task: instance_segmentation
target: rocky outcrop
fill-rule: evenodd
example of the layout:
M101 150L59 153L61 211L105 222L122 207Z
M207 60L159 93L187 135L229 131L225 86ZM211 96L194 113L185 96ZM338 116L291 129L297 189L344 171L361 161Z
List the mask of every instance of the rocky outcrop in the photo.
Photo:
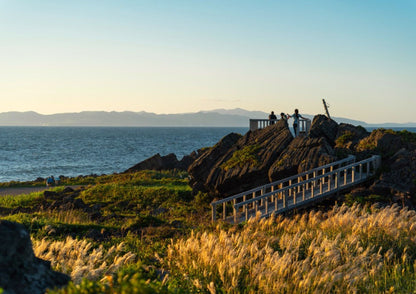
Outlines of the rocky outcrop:
M416 157L416 135L408 132L395 132L391 130L378 129L370 133L362 127L348 124L339 124L323 115L317 115L313 119L310 131L306 136L294 138L289 130L287 122L282 120L261 130L249 131L243 136L233 133L226 136L214 146L191 154L181 169L187 168L191 185L194 193L201 191L220 197L225 197L314 168L343 158L350 154L355 155L358 161L369 157L374 154L382 155L383 168L378 178L374 179L370 191L375 194L389 195L395 197L416 197ZM165 158L157 155L133 167L130 171L145 169L161 169L178 168L178 161L172 154Z
M228 144L221 143L216 146L214 146L210 152L199 158L187 169L191 179L191 184L195 192L199 190L221 195L228 195L236 193L258 186L267 182L269 168L290 143L294 139L288 128L287 122L282 120L264 129L254 131L250 131L245 135L238 139L234 135L233 140L227 140Z
M335 147L337 148L349 150L350 152L355 151L358 143L370 134L366 129L360 126L354 126L350 124L341 123L338 128L338 131L336 135L335 142L336 143Z
M359 142L357 146L356 151L372 151L372 153L380 154L384 157L388 157L394 154L402 148L408 147L407 143L403 141L402 137L398 134L390 130L381 129L377 129L372 132L369 136L364 138Z
M227 152L231 149L242 136L236 133L230 133L230 134L222 138L216 145L211 148L191 164L187 171L191 174L190 180L190 184L194 192L203 191L207 192L210 189L204 185L212 171L219 167L218 162L223 162Z
M338 125L334 120L330 119L323 115L318 115L314 117L309 133L308 137L313 138L325 138L329 144L333 146L336 136L338 132Z
M51 270L50 262L40 259L35 257L32 246L29 234L26 230L23 225L17 223L1 220L0 223L0 287L4 289L5 293L13 293L20 294L31 293L35 294L40 293L44 293L47 288L52 289L56 287L60 287L66 285L70 279L67 275L57 272Z
M302 137L296 137L279 157L270 168L268 175L270 182L278 180L294 174L300 173L311 169L315 167L330 163L337 160L337 159L331 146L325 137L318 138Z
M179 161L174 153L171 153L165 156L162 156L158 153L151 157L145 160L126 170L125 173L135 172L143 170L170 170L175 169L187 171L188 167L195 161L195 159L200 155L195 151L190 154L184 157Z
M409 150L405 148L402 148L391 157L385 159L383 163L385 171L380 176L371 187L371 191L375 194L380 195L394 195L404 200L416 195L416 150ZM413 199L413 203L416 204L416 199Z

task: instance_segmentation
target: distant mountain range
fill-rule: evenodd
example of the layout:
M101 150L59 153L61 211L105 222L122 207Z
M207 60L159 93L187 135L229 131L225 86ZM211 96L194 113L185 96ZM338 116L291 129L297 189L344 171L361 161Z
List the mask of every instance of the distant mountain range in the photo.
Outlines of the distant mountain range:
M259 119L268 117L268 113L259 111L249 111L239 108L229 110L223 109L218 109L207 111L201 111L194 113L170 114L158 114L146 112L131 112L127 111L121 112L89 111L85 111L77 113L63 113L47 115L43 115L32 111L26 112L8 112L0 113L0 126L131 126L138 126L142 127L147 126L151 126L210 127L249 127L249 119ZM364 127L416 127L416 123L399 124L395 123L387 123L374 125L360 121L343 118L333 117L333 119L339 123L347 123L355 125L360 125ZM312 119L314 115L303 115Z

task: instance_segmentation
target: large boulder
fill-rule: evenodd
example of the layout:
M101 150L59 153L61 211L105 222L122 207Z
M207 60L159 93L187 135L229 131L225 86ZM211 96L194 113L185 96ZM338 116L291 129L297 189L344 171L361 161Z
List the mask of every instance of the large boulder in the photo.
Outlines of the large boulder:
M179 164L179 162L175 154L171 153L165 156L162 156L158 153L153 156L141 162L126 170L125 173L135 172L143 170L168 170L175 169Z
M334 120L330 119L324 115L316 115L313 119L310 130L308 136L311 138L320 138L324 137L331 146L335 146L335 139L338 132L338 125Z
M333 149L325 137L318 138L300 137L296 137L280 155L270 168L268 174L270 182L276 181L283 178L309 170L316 167L330 163L337 160Z
M6 293L11 293L21 294L30 293L36 294L44 293L47 288L53 289L55 287L60 287L66 285L70 279L67 275L57 272L51 270L50 262L40 259L35 257L32 246L29 234L26 230L23 225L5 220L0 220L0 287L4 289Z
M353 151L356 149L356 146L359 142L361 140L368 136L370 133L364 128L360 126L355 126L350 124L342 123L338 126L338 131L335 138L336 148L344 148Z
M382 195L394 195L403 199L416 196L416 150L409 150L405 148L402 148L391 157L384 160L383 164L385 169L380 176L371 187L371 191L375 194ZM413 203L416 204L416 199L413 199Z
M382 129L378 129L371 132L369 136L362 139L358 144L355 151L362 152L370 152L375 154L379 154L386 158L393 155L398 151L403 148L407 148L408 144L402 140L401 136L393 131L389 130Z
M195 191L201 190L224 196L231 195L264 184L268 182L268 170L273 163L291 142L293 138L286 121L282 120L275 124L259 130L249 132L241 138L234 137L233 140L227 140L228 144L221 142L203 156L199 158L192 164L188 170Z
M230 133L224 137L214 146L205 152L198 158L189 166L188 171L190 178L190 184L193 189L194 193L199 191L208 192L210 187L205 187L205 183L212 169L216 166L218 162L222 162L224 157L231 147L235 145L238 140L242 137L240 134L234 133Z

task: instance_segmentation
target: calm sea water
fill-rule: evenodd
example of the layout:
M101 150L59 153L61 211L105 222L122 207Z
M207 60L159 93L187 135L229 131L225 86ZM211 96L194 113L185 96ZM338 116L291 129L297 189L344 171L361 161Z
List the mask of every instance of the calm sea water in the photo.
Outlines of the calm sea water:
M214 145L223 137L232 132L243 134L247 132L248 128L227 127L222 128L184 127L92 127L0 127L0 182L33 180L39 177L47 177L51 175L73 176L95 174L108 174L121 172L157 153L164 155L175 153L179 159L197 149ZM416 128L408 128L409 131L416 132Z
M211 128L173 127L169 128L154 127L21 127L0 127L0 182L33 180L39 177L45 177L55 175L73 176L95 174L109 174L123 171L145 159L157 153L164 155L175 153L179 159L197 149L214 145L223 137L232 132L243 134L247 132L249 128Z

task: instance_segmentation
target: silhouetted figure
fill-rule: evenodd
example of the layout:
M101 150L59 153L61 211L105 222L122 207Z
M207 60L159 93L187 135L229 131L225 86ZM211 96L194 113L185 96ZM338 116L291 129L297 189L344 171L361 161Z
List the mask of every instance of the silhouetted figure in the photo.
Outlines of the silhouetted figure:
M287 115L282 112L280 115L282 120L287 121L288 118Z
M301 118L305 118L303 117L299 114L299 113L298 109L295 109L295 113L292 115L288 115L288 119L289 118L293 117L294 118L293 127L295 135L295 137L298 135L299 131L299 119Z
M270 125L273 125L274 124L276 119L277 119L276 114L275 116L274 111L271 111L271 114L269 115Z

